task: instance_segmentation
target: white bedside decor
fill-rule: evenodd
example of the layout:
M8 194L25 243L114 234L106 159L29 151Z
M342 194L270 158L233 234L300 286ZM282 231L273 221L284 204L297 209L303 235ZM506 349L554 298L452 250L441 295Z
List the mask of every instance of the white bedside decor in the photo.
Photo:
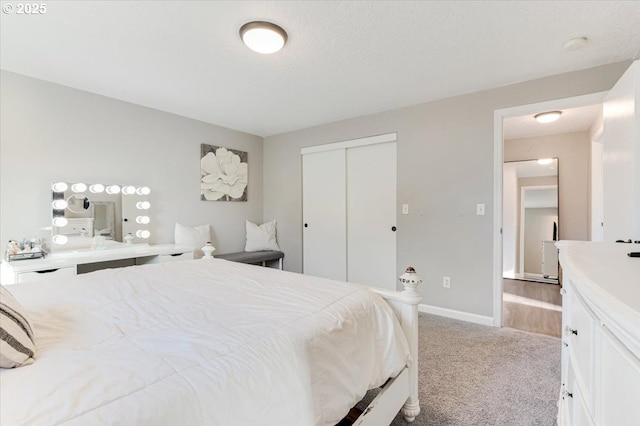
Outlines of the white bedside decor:
M215 247L210 243L212 242L208 242L200 249L202 250L204 254L203 258L213 259L213 252L215 251Z

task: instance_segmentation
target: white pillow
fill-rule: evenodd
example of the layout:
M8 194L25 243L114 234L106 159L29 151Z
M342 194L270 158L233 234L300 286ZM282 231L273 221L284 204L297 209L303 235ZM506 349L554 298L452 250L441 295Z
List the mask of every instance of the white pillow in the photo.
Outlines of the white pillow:
M176 245L181 245L194 248L194 258L200 258L204 255L202 248L206 243L211 241L210 226L209 224L193 227L182 225L176 222L174 240Z
M259 226L247 220L246 223L246 240L245 251L249 252L271 250L280 251L276 238L276 221L274 220L263 224Z
M34 362L35 348L33 331L23 308L8 290L4 286L0 285L0 322L2 325L2 333L0 333L0 368L14 368L30 364Z

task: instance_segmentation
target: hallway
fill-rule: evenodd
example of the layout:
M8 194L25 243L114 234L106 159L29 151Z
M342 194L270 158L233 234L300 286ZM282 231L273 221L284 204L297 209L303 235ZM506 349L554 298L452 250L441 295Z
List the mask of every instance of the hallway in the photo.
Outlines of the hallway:
M503 283L503 326L526 331L557 337L561 337L562 321L562 298L559 285L545 283L508 279L504 278Z

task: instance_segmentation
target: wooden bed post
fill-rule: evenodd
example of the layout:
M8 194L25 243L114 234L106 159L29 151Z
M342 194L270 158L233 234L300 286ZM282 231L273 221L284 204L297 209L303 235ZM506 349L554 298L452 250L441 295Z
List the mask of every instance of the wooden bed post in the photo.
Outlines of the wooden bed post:
M401 311L401 324L408 339L411 357L411 363L409 366L409 397L402 408L402 412L405 418L409 422L413 422L420 412L418 392L418 305L422 298L415 289L422 281L413 267L408 267L403 275L400 276L399 280L404 286L404 290L402 294L404 301L407 305Z
M404 287L404 291L389 290L377 288L371 289L384 298L398 320L406 337L409 346L410 358L407 366L395 377L388 381L363 413L352 426L377 426L383 424L389 424L397 415L400 410L407 422L413 422L420 412L419 398L418 369L419 356L418 347L418 305L422 299L416 290L417 286L422 282L413 267L407 267L406 272L398 278Z

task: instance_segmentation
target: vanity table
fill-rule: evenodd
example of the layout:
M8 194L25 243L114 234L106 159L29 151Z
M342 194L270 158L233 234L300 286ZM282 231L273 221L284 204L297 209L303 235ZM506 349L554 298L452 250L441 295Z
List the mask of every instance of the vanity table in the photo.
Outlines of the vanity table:
M562 382L558 408L558 425L607 425L626 426L637 425L640 418L640 407L638 396L640 392L640 258L629 258L626 253L640 251L640 244L622 244L598 242L562 241L557 244L560 251L560 263L563 269L563 319L561 375Z
M119 244L98 250L90 249L67 250L51 253L44 258L25 260L21 260L10 262L3 260L0 266L0 281L4 284L12 284L43 280L51 277L72 276L79 274L107 268L155 263L162 263L193 258L193 248L171 244Z

